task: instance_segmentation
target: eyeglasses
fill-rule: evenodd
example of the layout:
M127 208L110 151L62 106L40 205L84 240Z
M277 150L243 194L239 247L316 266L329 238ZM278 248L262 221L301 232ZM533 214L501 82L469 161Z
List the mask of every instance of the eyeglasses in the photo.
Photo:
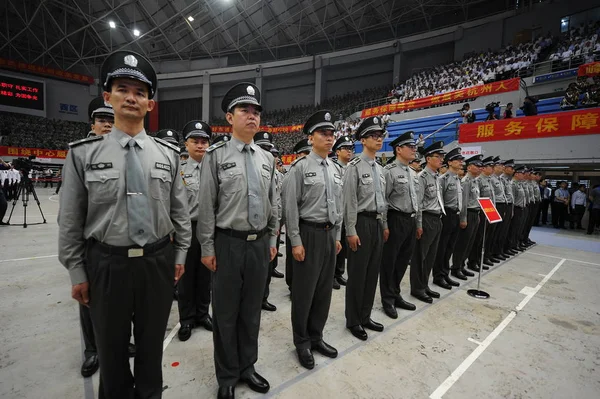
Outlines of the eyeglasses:
M416 150L417 148L417 146L412 144L405 144L403 145L402 146L402 147L406 147L412 150Z
M433 154L435 155L431 155L430 157L439 158L439 159L443 159L443 158L442 156L438 154Z
M354 148L350 147L341 147L343 148L339 148L339 150L346 150L344 151L352 152L352 154L355 150Z
M384 134L380 132L376 132L374 133L370 133L364 136L363 137L363 138L367 138L380 139L384 137Z
M96 123L104 124L108 123L110 124L114 124L114 119L110 118L95 118Z

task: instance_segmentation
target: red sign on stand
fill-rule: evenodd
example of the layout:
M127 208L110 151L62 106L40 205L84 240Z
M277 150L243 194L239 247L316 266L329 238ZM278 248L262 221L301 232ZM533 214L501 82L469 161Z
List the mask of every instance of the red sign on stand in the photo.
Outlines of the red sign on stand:
M478 200L479 204L485 215L487 219L490 224L497 223L502 221L502 217L497 210L493 202L490 198L479 198Z

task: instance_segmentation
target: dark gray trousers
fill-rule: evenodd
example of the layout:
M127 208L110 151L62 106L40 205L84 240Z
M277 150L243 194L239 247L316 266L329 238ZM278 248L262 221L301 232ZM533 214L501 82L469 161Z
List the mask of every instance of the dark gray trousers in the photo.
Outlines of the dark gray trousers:
M424 293L428 286L428 281L435 261L441 230L442 232L442 221L440 216L430 214L423 212L422 217L423 234L420 239L416 240L416 244L411 261L411 292L416 293ZM412 269L415 269L415 273L413 273Z
M342 250L336 256L335 277L343 277L345 270L345 266L347 254L347 250L348 246L345 238L346 234L345 227L342 223L342 228L341 233L342 241L341 239Z
M388 211L388 226L390 233L388 240L383 246L383 254L380 269L380 287L381 301L383 306L394 307L396 299L400 298L400 284L404 276L414 250L416 242L416 218L396 212L392 212ZM415 272L411 268L411 274Z
M456 212L458 211L447 208L446 213L442 219L442 230L440 236L436 257L433 269L433 277L434 281L441 281L449 276L450 266L450 259L454 250L458 238L460 227L459 229L460 215Z
M323 335L323 330L327 320L330 307L336 255L335 234L335 229L326 230L313 227L300 223L300 235L305 251L305 258L303 262L293 260L294 276L292 290L292 299L291 316L294 344L297 349L311 349L311 343L321 342Z
M468 211L467 216L467 226L464 230L459 228L459 234L452 258L452 270L458 270L464 268L464 263L467 259L473 245L474 240L479 224L479 212Z
M269 238L267 234L254 242L232 237L218 231L215 235L215 248L217 264L217 270L213 273L212 288L213 332L215 368L219 386L234 386L242 376L250 376L255 372L254 365L258 358L258 340L262 303L269 265Z
M376 291L383 246L383 229L381 221L364 215L358 214L356 226L356 230L361 242L356 252L348 248L348 262L347 267L348 279L346 288L345 305L346 326L350 327L363 324L369 321Z
M100 365L100 378L99 399L126 398L162 398L162 370L163 342L173 298L174 284L174 251L170 242L153 252L147 251L143 257L129 258L100 243L93 241L89 243L86 255L86 270L90 285L90 309L94 330ZM134 365L135 376L131 373L128 354L133 313L135 314L134 337L137 349Z
M292 287L293 267L293 259L291 242L286 231L286 237L285 241L286 247L285 273L285 280L288 287L291 292Z
M209 310L211 291L212 272L201 263L201 248L197 238L196 232L197 222L192 222L192 241L186 257L185 272L178 283L178 306L181 325L198 323L201 322L209 316Z
M79 307L79 312L80 322L84 343L85 346L84 353L85 358L87 359L92 356L97 354L97 350L96 346L95 337L93 329L93 325L89 308L80 304Z
M500 227L500 235L498 245L498 253L503 252L509 249L510 245L509 244L509 237L508 237L511 226L513 222L513 204L507 202L505 212L505 218L503 215L503 221Z
M518 246L524 222L525 216L526 218L525 208L514 206L514 215L511 222L510 229L508 235L508 248L514 249Z
M483 237L484 229L488 223L484 213L480 211L479 217L479 221L478 228L475 234L474 241L468 257L468 264L473 265L479 265L481 261L481 256L483 245ZM487 236L487 230L486 233Z
M528 215L526 223L521 239L524 242L528 241L530 232L535 222L536 218L538 214L540 204L536 202L528 204Z
M273 271L277 268L278 264L278 258L280 258L276 255L274 259L269 263L269 267L267 275L267 281L266 283L263 297L263 301L267 301L270 293L270 284L272 279L272 275ZM276 247L279 252L279 245L280 235L277 235Z
M489 249L486 249L486 254L491 255L497 255L501 252L501 248L503 247L501 239L502 239L502 233L506 222L507 210L508 207L506 203L497 203L496 207L502 219L502 221L494 224L495 227L493 235L491 235Z

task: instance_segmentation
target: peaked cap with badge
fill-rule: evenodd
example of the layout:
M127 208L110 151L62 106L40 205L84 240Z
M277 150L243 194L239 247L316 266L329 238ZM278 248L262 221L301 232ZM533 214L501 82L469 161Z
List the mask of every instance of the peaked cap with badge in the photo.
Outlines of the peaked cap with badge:
M255 144L261 146L263 146L269 149L269 150L274 147L274 146L272 142L273 138L271 133L264 131L259 131L254 135L253 139Z
M158 132L157 131L156 137L159 138L176 146L179 146L179 136L175 130L171 129L163 129Z
M513 159L509 159L511 160L507 160L503 161L503 165L506 167L510 167L513 168L515 167L515 163Z
M444 143L441 141L436 141L438 142L434 142L429 146L423 149L422 152L423 157L431 156L432 155L438 153L443 155L447 153L443 150Z
M456 147L448 152L445 156L444 161L446 163L456 160L464 160L464 158L462 155L461 151L462 151L461 147Z
M493 159L494 165L503 164L499 156L495 156Z
M514 169L515 173L525 173L527 169L525 165L517 165L519 166L515 166Z
M397 146L407 145L408 144L415 145L414 135L414 131L408 131L400 135L390 143L390 147L395 148Z
M356 136L356 140L359 140L368 134L376 131L380 131L385 134L385 130L382 124L381 118L375 116L373 117L365 118L358 127L355 134Z
M187 123L183 128L182 132L184 139L184 141L192 137L197 138L204 138L210 140L212 136L212 132L211 128L209 124L203 121L199 120L192 120Z
M301 140L294 146L293 151L296 155L297 154L304 152L309 152L312 150L312 146L313 145L309 144L308 139L304 139L302 140Z
M105 102L103 97L101 96L94 99L89 103L88 110L88 115L91 121L93 121L95 117L106 116L114 118L114 111L111 105Z
M107 57L101 68L101 82L105 91L110 91L112 79L117 78L127 78L141 81L149 86L149 98L152 99L156 92L158 84L156 73L151 63L143 56L137 53L130 51L116 51Z
M231 111L236 105L245 104L250 104L256 106L259 111L262 111L262 107L260 103L261 95L260 91L256 85L248 82L244 82L235 85L229 89L229 90L225 95L222 101L221 106L222 111L226 113Z
M472 164L479 167L483 166L482 162L483 158L483 156L482 154L478 154L466 159L465 163L467 166Z
M342 137L338 138L332 148L332 152L334 153L338 150L345 147L349 147L353 148L354 147L354 143L349 136L340 136Z
M312 134L315 130L320 129L324 129L331 130L335 131L335 127L332 122L332 112L328 110L320 110L310 116L304 125L303 129L303 133L307 135Z
M484 167L488 166L492 166L494 165L493 156L489 156L482 160L482 163Z

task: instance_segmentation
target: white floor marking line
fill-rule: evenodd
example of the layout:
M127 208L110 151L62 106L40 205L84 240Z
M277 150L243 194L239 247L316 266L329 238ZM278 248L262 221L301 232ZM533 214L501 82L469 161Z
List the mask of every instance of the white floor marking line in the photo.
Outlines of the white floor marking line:
M478 345L481 345L482 343L470 337L469 336L468 341L469 341Z
M561 257L561 260L544 278L536 287L532 289L516 308L510 312L507 316L486 338L457 368L429 397L431 399L441 399L446 393L459 379L464 373L490 345L510 323L524 307L562 265L567 260Z
M180 328L180 323L177 323L173 329L165 339L163 342L163 352L165 351L167 347L173 339L175 335L176 335Z
M520 293L526 295L530 295L535 289L531 287L527 286L520 291ZM544 276L546 275L541 275Z
M544 277L545 275L546 274L538 273L538 275Z
M570 261L582 263L596 266L600 266L600 264L596 263L589 262L572 259L549 255L538 253L529 252L529 254L533 255L537 255L551 258L558 259L564 259L568 261Z
M59 255L46 255L44 256L30 257L24 258L8 259L4 260L0 260L0 263L3 263L15 261L34 260L48 258L56 257Z

